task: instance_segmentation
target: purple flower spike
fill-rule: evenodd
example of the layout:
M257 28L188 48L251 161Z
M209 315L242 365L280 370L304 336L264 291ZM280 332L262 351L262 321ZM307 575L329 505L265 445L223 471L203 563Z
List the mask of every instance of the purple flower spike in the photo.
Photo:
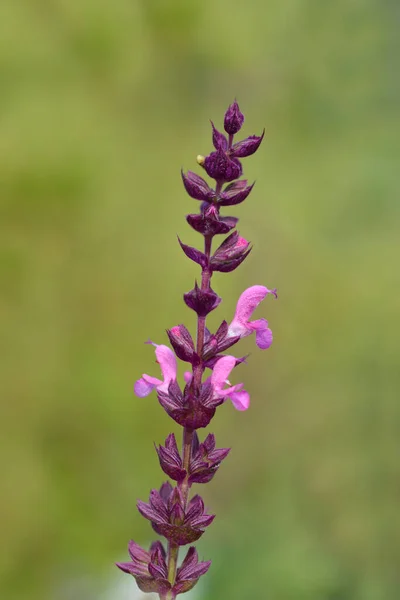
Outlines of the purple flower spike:
M134 393L139 397L145 397L150 394L152 390L156 388L159 391L167 391L170 383L176 380L177 365L175 356L171 349L164 345L156 345L155 353L157 362L159 363L163 377L163 381L143 373L142 377L134 383Z
M247 410L250 404L250 395L243 389L243 384L239 384L231 386L228 378L230 373L236 365L236 358L228 355L221 358L215 363L211 377L211 383L213 387L215 397L226 399L230 399L235 408L240 411ZM228 383L228 388L224 389L222 388Z
M244 116L241 112L238 104L236 100L230 105L225 114L224 121L224 129L228 134L233 135L237 133L241 128L243 124L244 120Z
M183 184L189 196L200 202L197 214L189 214L186 218L189 225L205 239L199 249L185 244L178 239L184 254L199 266L201 273L192 289L183 296L184 302L197 316L196 328L191 333L183 323L166 330L171 347L153 344L162 375L158 378L145 374L134 384L135 395L145 397L155 390L160 404L170 419L183 428L181 444L173 432L167 436L164 445L155 445L161 469L173 481L164 483L159 490L153 488L148 502L138 501L137 507L141 515L149 521L154 531L168 541L167 552L161 542L153 543L148 552L132 541L129 545L131 561L116 565L123 571L133 576L142 591L155 594L162 600L175 600L179 595L191 590L210 567L210 561L200 562L195 547L191 546L182 561L180 547L197 541L213 521L215 516L206 512L202 498L191 491L193 486L210 482L229 452L230 448L216 448L215 436L210 432L201 443L197 432L210 424L219 406L229 400L238 411L248 410L250 403L250 396L241 383L232 385L228 379L232 370L246 361L246 357L235 357L223 353L254 331L259 348L268 348L272 341L272 334L265 319L250 320L254 311L267 294L276 295L276 291L259 285L250 287L240 296L232 322L223 321L214 333L209 330L208 315L220 305L221 298L213 289L211 280L215 272L228 273L237 268L245 259L251 250L250 243L235 230L238 221L237 217L221 214L226 206L236 206L247 198L254 186L241 179L242 165L239 159L252 155L259 147L264 136L250 136L234 144L234 137L241 129L244 118L235 99L225 113L224 128L227 135L218 130L212 121L212 139L214 148L208 156L197 155L197 162L215 182L214 188L193 171L181 172ZM189 364L190 369L183 372L184 388L177 381L177 358ZM213 237L228 234L219 245Z
M261 319L254 321L249 321L252 314L260 303L265 298L267 294L272 294L277 298L277 289L271 290L263 286L257 285L249 288L242 293L238 301L234 318L229 326L227 337L235 337L240 336L240 338L245 337L256 331L256 342L259 348L266 349L270 347L273 339L271 330L268 327L268 323L265 319Z
M249 156L255 153L259 147L263 139L265 133L265 129L261 136L257 136L253 135L237 143L232 146L231 151L232 156L237 158L241 158Z

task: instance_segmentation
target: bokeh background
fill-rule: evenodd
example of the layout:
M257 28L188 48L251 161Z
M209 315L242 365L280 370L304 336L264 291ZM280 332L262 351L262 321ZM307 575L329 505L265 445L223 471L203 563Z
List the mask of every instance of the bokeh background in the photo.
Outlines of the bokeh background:
M153 447L174 429L154 397L134 399L131 385L144 372L157 375L153 352L144 340L166 343L165 328L181 322L193 329L194 319L180 297L191 288L198 269L180 251L175 234L191 245L202 239L186 226L184 215L199 208L183 191L179 168L199 170L194 158L211 150L209 117L220 127L226 107L236 96L245 115L244 136L266 130L266 138L255 157L244 160L245 176L258 182L250 198L232 212L240 217L240 232L255 245L245 265L231 275L216 274L214 285L225 301L209 321L214 328L222 318L230 319L241 290L255 282L279 289L279 301L268 298L257 313L269 319L276 340L269 351L257 351L253 338L243 341L239 353L251 352L250 362L234 375L234 382L244 381L253 399L248 413L236 413L230 404L219 409L212 428L220 445L234 448L214 481L200 491L217 518L199 544L201 557L214 563L196 597L200 600L397 600L400 596L400 545L399 190L399 3L394 0L282 0L192 2L184 0L15 0L0 3L0 53L1 485L0 508L1 532L0 591L7 600L85 600L135 598L134 588L105 596L109 586L126 578L112 563L126 558L126 541L151 542L151 528L135 511L135 502L163 480Z

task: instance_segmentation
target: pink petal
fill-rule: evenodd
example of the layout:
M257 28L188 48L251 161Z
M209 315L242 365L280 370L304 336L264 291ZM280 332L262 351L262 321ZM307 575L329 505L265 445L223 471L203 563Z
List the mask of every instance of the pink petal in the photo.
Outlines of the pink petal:
M257 346L261 349L266 349L270 347L272 343L273 339L272 332L268 327L268 323L264 318L249 323L252 329L256 331L256 342Z
M264 286L256 285L245 290L239 298L236 309L235 315L233 321L245 324L250 318L253 312L268 293L274 293Z
M146 383L150 384L154 387L158 387L159 386L164 382L159 379L143 373L142 378Z
M216 391L220 391L223 386L228 378L230 373L236 364L236 359L232 356L228 355L221 358L215 363L211 377L211 382Z
M171 381L176 379L177 366L175 354L173 352L170 348L164 345L157 345L155 353L156 353L156 357L161 369L164 381L164 386L168 387L168 386Z
M231 400L233 405L236 409L240 411L244 411L248 409L250 404L250 397L247 391L243 390L244 391L235 392L229 395L230 400Z
M256 342L257 346L261 349L267 349L271 346L273 339L273 337L271 329L267 328L266 330L260 330L256 332Z
M137 380L134 385L134 392L136 396L141 397L145 397L149 395L156 386L156 384L151 383L147 381L143 378L142 378L138 380Z
M239 392L243 387L243 383L240 383L229 387L224 390L219 390L218 394L219 394L220 397L226 398L230 398L232 393Z

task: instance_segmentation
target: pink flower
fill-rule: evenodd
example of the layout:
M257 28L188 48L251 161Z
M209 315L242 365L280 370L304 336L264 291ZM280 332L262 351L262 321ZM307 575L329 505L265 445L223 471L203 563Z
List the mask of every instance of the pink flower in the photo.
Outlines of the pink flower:
M232 356L228 355L219 359L214 366L211 377L211 381L214 391L214 396L219 398L230 399L232 403L237 410L243 411L248 409L250 402L250 397L247 391L243 390L243 385L242 383L231 386L228 377L230 373L236 364L236 358ZM223 388L227 383L230 387L223 389Z
M170 382L176 380L177 367L176 358L172 350L168 347L164 345L159 345L153 344L156 348L155 352L156 356L156 360L160 366L163 378L163 380L156 378L146 374L143 374L141 378L134 383L134 393L139 397L145 397L151 393L154 388L162 392L167 393Z
M272 332L268 327L268 322L263 318L253 321L249 320L252 314L259 304L268 294L273 294L277 299L277 293L276 289L270 290L264 286L256 285L245 290L241 295L238 301L235 314L228 330L228 337L245 337L256 331L256 343L260 349L266 349L270 347L273 339Z

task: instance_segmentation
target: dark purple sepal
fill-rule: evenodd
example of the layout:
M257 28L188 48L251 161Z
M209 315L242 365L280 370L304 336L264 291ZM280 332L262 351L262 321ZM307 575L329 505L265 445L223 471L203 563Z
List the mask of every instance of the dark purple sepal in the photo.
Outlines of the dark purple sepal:
M244 116L241 112L238 104L235 100L228 108L225 114L224 119L224 129L228 134L233 135L237 133L241 128L243 124L244 120Z
M210 262L210 265L213 271L228 272L232 271L238 267L245 259L251 250L249 247L249 242L238 235L240 234L236 231L229 235L215 252Z
M178 240L182 249L188 258L189 258L198 264L203 267L207 265L207 259L204 253L203 253L199 250L187 245L182 243L179 237L178 236Z
M236 230L226 238L213 254L210 264L213 270L225 270L225 267L230 265L232 261L239 259L244 260L246 254L247 257L249 250L249 242L238 234Z
M227 155L223 150L217 150L206 157L203 165L208 175L218 181L224 181L229 182L239 178L242 173L242 167L240 161Z
M179 452L174 434L172 433L167 438L165 442L165 446L156 447L157 453L162 470L172 479L179 482L183 481L186 476L186 471L183 467L182 460Z
M199 357L197 356L192 338L186 327L182 324L181 324L168 330L167 329L167 334L177 357L183 361L191 363L193 365L199 365Z
M254 182L251 186L246 186L247 182L246 180L239 180L232 183L226 187L224 191L220 193L218 204L220 206L224 206L235 205L239 204L245 200L248 196L254 187Z
M225 135L219 132L215 127L212 121L211 122L213 132L213 136L212 136L214 148L217 150L227 151L228 147L228 141L225 136Z
M194 546L189 548L186 556L181 565L178 569L176 575L175 583L172 591L177 595L191 590L196 584L201 576L205 574L209 569L212 561L199 562L197 552Z
M210 202L215 196L215 191L208 186L207 182L195 173L191 171L189 171L185 174L182 169L181 173L184 186L188 194L193 198L202 201Z
M259 147L263 139L265 133L265 129L260 137L254 135L247 138L234 144L230 150L231 155L236 158L241 158L249 156L255 153Z
M185 501L178 486L174 488L167 482L161 488L159 492L152 490L149 501L148 510L144 510L145 503L138 501L138 507L139 511L143 516L151 521L153 529L160 535L164 536L171 542L181 546L195 541L201 537L207 527L211 524L216 515L209 515L205 513L204 503L199 495L193 497L185 509ZM155 515L149 518L149 514Z
M204 236L212 236L220 234L225 234L232 230L236 225L238 219L234 217L221 217L217 218L204 214L190 214L186 216L186 220L193 229Z
M205 317L220 304L221 298L211 289L204 291L199 288L196 281L194 289L184 295L184 300L187 306L196 312L198 316Z
M219 352L222 352L238 342L241 338L240 336L230 337L228 335L228 329L229 327L227 322L223 321L214 335L210 334L206 337L203 352L203 359L206 363L206 367L212 368L216 362L214 359Z
M151 545L149 553L136 544L132 540L129 544L129 551L132 561L128 563L116 563L116 566L125 572L132 575L135 579L140 590L146 593L157 593L164 596L171 589L171 585L168 580L168 571L166 561L166 553L164 548L160 541L155 542Z
M225 262L227 263L216 265L211 265L213 271L217 271L226 273L231 272L240 266L240 265L247 257L251 251L251 247L242 257Z
M193 392L192 385L188 384L185 389L183 395L176 382L170 382L168 393L158 391L157 396L161 405L170 417L176 421L179 425L193 429L206 427L214 416L216 407L224 402L222 398L213 398L213 388L209 382L205 382L202 386L199 398Z
M200 445L197 434L195 431L192 447L190 464L189 469L189 483L208 483L214 476L224 458L229 454L230 448L215 449L215 436L210 433Z

